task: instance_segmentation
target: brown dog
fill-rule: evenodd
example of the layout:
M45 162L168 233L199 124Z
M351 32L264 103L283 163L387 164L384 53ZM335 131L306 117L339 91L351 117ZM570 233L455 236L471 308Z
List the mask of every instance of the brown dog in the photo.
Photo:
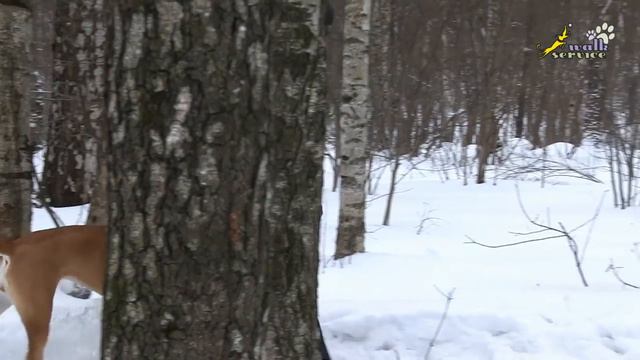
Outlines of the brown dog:
M84 225L82 226L70 226L34 232L16 240L0 241L0 254L8 258L0 262L0 269L4 267L5 273L5 284L0 283L0 289L8 294L16 308L25 327L28 339L28 347L27 360L43 360L43 354L49 331L54 293L59 281L64 277L74 278L99 293L103 294L107 249L107 230L105 226L95 225Z

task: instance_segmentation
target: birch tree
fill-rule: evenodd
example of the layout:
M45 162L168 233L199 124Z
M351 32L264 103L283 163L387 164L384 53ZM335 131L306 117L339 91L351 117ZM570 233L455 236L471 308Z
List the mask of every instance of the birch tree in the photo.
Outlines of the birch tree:
M370 114L369 61L368 56L370 11L371 2L367 0L347 0L345 10L343 61L343 78L341 116L341 167L340 212L336 248L334 257L338 259L359 252L364 252L366 183L367 171L367 137Z
M102 359L320 359L317 308L318 239L321 210L322 169L325 101L324 62L320 36L320 0L283 0L266 2L115 0L115 14L109 28L114 30L109 60L115 67L109 104L110 141L114 167L110 170L111 198L109 259L103 319Z
M31 27L30 10L16 7L0 5L0 240L15 238L30 231L31 209L31 154L29 138L29 97L31 79L30 70L31 63L29 46L31 37Z

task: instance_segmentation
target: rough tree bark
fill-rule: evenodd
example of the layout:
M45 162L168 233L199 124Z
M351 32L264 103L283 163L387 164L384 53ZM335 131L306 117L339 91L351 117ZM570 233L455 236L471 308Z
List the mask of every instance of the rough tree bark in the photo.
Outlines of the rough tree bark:
M324 61L319 31L320 23L320 0L258 2L223 0L218 1L198 0L188 1L118 0L112 26L115 51L108 56L110 72L115 65L114 92L110 97L109 110L111 165L110 251L103 319L103 359L320 359L316 301L317 291L318 239L320 225L325 102Z
M105 141L103 126L105 115L105 48L106 30L104 26L104 0L71 0L57 2L55 18L55 41L53 45L54 66L53 71L53 99L49 122L50 126L43 181L52 206L67 206L83 204L93 200L92 190L97 187L99 164L105 163L102 155ZM96 199L93 209L92 223L106 223L105 199ZM95 191L101 195L107 191Z
M30 231L31 209L31 148L29 138L29 126L31 73L30 43L31 37L31 14L28 10L0 5L0 240L15 238Z
M366 183L367 173L367 135L370 116L369 62L368 58L370 11L371 2L367 0L350 0L346 2L345 15L343 67L343 87L341 113L341 168L340 211L336 248L334 257L338 259L351 255L357 252L364 252Z
M55 1L30 0L28 7L32 8L33 19L32 22L38 25L33 27L33 45L32 49L33 57L33 66L35 78L34 91L31 104L31 116L30 133L31 141L34 146L40 146L46 143L48 127L47 123L50 106L51 90L52 52L53 32L53 17Z

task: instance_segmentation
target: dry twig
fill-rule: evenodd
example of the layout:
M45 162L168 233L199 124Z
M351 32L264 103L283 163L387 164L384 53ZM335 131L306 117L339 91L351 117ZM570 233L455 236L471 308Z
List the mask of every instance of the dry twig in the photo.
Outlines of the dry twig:
M448 293L445 293L436 286L434 286L437 291L444 297L446 298L445 308L442 314L439 322L435 332L429 344L429 346L425 355L424 360L428 360L431 352L436 342L445 320L448 314L449 308L452 301L456 288L451 289Z
M584 274L582 267L584 256L584 248L581 254L577 241L573 237L572 233L594 222L599 215L603 203L604 193L594 215L589 220L568 231L560 221L557 228L543 224L530 216L524 207L518 186L516 185L517 198L521 210L527 220L539 229L527 232L510 232L516 236L527 236L538 235L539 237L511 243L495 245L491 245L479 242L466 235L465 235L468 240L466 243L473 244L488 248L500 248L513 246L559 238L565 238L574 260L575 265L580 276L581 281L584 286L588 288L588 283ZM585 244L585 249L588 244L589 238ZM592 226L589 231L591 234Z
M616 267L613 262L613 260L610 260L610 264L605 271L606 272L607 272L611 271L616 279L621 283L626 286L637 289L640 289L640 286L629 283L624 280L619 274L617 270L623 268L621 267Z

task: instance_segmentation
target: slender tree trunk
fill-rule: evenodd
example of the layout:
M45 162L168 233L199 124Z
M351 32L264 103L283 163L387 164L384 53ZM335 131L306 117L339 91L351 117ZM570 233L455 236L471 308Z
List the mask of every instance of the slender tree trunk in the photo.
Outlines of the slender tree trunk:
M227 360L320 359L319 332L317 321L317 279L325 105L324 52L320 39L320 1L280 1L251 3L228 0L210 1L142 1L118 0L112 28L114 45L108 58L114 72L114 91L110 97L110 142L113 165L110 174L110 249L103 319L103 359L223 359Z
M345 37L343 61L343 86L341 114L341 123L342 139L340 209L339 221L335 257L337 259L364 251L366 182L367 174L367 137L370 114L369 94L368 57L370 7L370 0L351 0L346 3L345 16Z
M33 14L33 23L37 25L33 27L33 64L37 79L36 90L32 97L31 111L32 115L30 132L31 140L34 145L41 145L46 143L48 128L47 124L50 107L52 71L52 44L54 37L53 25L55 1L30 0L30 4Z
M627 185L626 204L628 208L632 205L633 191L633 182L635 177L635 173L634 169L635 167L634 158L635 154L635 150L632 146L629 153L626 157L627 177L626 176L627 181Z
M546 176L547 162L548 156L547 147L542 148L542 166L540 172L540 181L541 189L545 187Z
M625 199L624 178L625 176L623 172L623 166L621 157L620 152L623 145L621 143L622 141L617 138L614 140L615 158L616 166L617 170L618 186L618 192L620 199L620 208L624 210L627 206Z
M29 233L31 218L31 195L32 185L31 148L29 138L29 129L31 77L31 58L30 54L31 32L31 13L24 9L0 5L0 240L11 239Z
M637 104L636 104L638 88L638 74L635 74L629 78L628 97L627 101L628 113L627 126L629 133L628 148L628 154L626 158L627 162L628 177L627 200L627 206L631 206L634 195L635 170L636 164L635 160L639 138L639 128L637 116Z
M372 195L375 193L377 186L377 181L375 185L374 186L373 171L373 157L371 153L367 154L366 180L365 179L367 189L366 194Z
M614 145L611 139L611 136L608 136L605 143L607 147L608 154L607 155L607 162L609 167L610 177L613 197L614 207L618 208L618 197L617 192L616 177L614 157Z
M585 83L586 93L583 105L584 107L583 125L585 130L586 136L592 139L599 139L603 130L607 131L612 130L604 125L603 106L604 108L605 93L603 77L601 68L602 62L594 60L590 65L585 75Z
M339 160L337 157L339 153L339 147L336 141L336 148L335 152L336 158L333 165L333 173L332 188L332 192L336 192L339 184L340 172L340 165ZM339 133L339 131L336 132Z
M370 76L371 102L371 123L369 127L373 135L368 142L375 148L382 146L390 146L389 141L385 141L385 123L391 121L395 116L390 107L389 94L391 75L390 77L389 51L391 44L392 27L391 8L393 6L391 0L371 0L371 22L375 25L371 28L370 41L369 72Z
M461 148L462 151L461 156L461 160L463 175L463 185L466 186L468 185L469 170L470 166L468 164L468 149L466 145L462 145Z
M389 193L387 199L387 203L384 216L383 223L384 226L388 226L390 222L390 217L393 200L396 188L397 175L400 164L400 157L396 155L391 169L391 181Z
M345 0L333 0L329 8L332 13L331 23L326 37L327 41L327 57L328 107L330 119L330 124L335 134L335 156L334 173L332 185L332 192L336 192L339 184L340 172L341 146L340 115L340 109L342 101L342 77L345 11Z
M518 101L518 106L517 113L515 119L515 138L522 138L524 129L524 122L526 98L526 84L522 83L520 86ZM524 74L523 77L524 79Z

